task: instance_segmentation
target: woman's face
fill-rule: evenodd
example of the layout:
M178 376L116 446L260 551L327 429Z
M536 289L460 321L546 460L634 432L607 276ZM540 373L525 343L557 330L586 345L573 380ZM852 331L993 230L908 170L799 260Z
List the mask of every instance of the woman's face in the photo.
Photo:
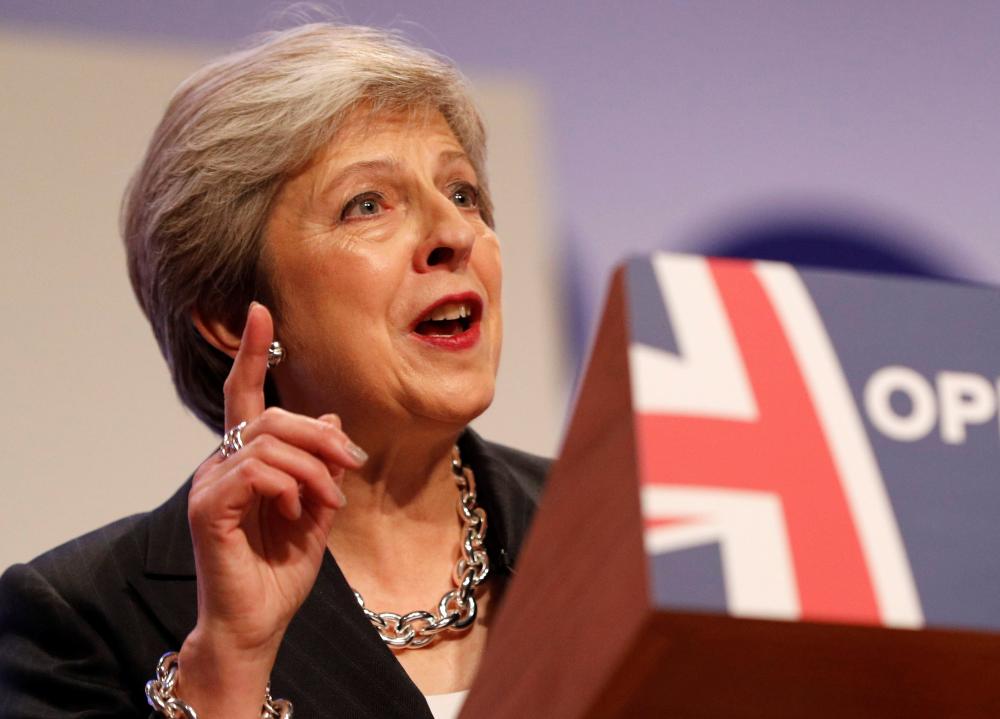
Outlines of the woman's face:
M289 359L275 377L285 407L310 414L337 412L348 423L422 417L460 427L482 412L492 400L502 334L500 298L501 266L497 237L479 215L478 179L468 158L443 117L437 111L372 114L363 108L353 113L324 150L299 174L288 181L279 194L268 222L264 261L279 310L276 337L287 347Z

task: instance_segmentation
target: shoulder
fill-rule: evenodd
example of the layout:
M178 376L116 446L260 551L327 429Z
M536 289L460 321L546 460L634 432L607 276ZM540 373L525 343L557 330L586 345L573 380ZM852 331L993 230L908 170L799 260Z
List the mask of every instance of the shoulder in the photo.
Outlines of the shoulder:
M73 539L46 552L25 564L13 565L4 574L3 583L31 574L47 582L55 589L66 595L82 594L89 597L102 594L98 589L107 588L143 571L146 564L151 529L180 522L179 532L186 534L186 500L189 484L185 483L171 498L154 510L123 518Z
M486 511L490 525L488 547L494 566L513 567L539 502L551 460L485 440L468 428L459 439L459 447L463 462L470 466L476 476L476 489L480 506Z
M463 457L479 473L484 474L496 482L498 478L515 484L517 490L526 494L534 503L538 501L547 475L552 463L551 459L543 457L483 439L473 430L467 429L458 442Z
M102 622L113 614L115 620L129 620L120 612L136 603L130 585L141 579L156 562L150 560L151 545L159 544L158 554L178 555L186 559L179 564L178 576L194 569L186 520L187 483L158 509L124 518L71 540L25 563L10 566L0 578L0 622L9 623L13 611L31 612L64 610L82 623L93 625L96 631L103 632Z
M143 528L147 515L135 515L120 520L65 543L24 564L11 565L0 578L0 629L8 639L11 632L58 632L66 636L89 635L95 642L105 633L101 618L113 614L111 607L124 592L126 577L142 569Z
M551 459L499 444L484 440L484 444L487 445L489 453L506 466L517 482L537 501L552 463Z
M59 706L99 707L103 716L135 716L135 707L144 705L142 678L152 667L149 657L163 641L162 632L135 588L143 580L151 526L177 503L176 497L156 511L127 517L54 548L27 563L10 566L0 579L0 716L76 716L55 709Z
M141 561L144 532L149 513L143 513L127 517L73 539L46 552L24 565L14 565L7 571L15 576L26 570L46 579L56 586L69 590L77 583L93 584L94 578L114 569L116 565Z

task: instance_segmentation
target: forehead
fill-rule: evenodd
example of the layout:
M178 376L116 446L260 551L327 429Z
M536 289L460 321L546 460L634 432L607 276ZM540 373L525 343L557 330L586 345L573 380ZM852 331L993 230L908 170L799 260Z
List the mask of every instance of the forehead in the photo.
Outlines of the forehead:
M344 164L368 159L373 155L385 153L399 154L406 149L432 149L436 151L462 151L462 146L442 114L434 108L425 107L385 110L379 110L363 105L349 112L331 139L315 158L321 165Z

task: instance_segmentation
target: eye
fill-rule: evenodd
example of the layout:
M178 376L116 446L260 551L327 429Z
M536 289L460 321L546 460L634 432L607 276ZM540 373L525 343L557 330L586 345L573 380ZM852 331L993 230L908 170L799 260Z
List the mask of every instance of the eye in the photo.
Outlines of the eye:
M479 202L479 191L469 183L462 183L451 188L451 199L456 206L465 209L474 209L478 208Z
M343 220L352 218L376 216L385 210L384 203L384 199L380 194L372 192L368 192L356 196L346 203L339 218Z

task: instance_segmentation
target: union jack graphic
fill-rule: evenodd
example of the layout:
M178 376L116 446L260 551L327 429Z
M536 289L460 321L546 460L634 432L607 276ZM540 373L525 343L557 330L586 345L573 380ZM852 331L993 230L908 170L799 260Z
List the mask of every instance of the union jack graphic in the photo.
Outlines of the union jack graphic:
M671 341L659 343L634 335L629 351L640 472L645 544L655 599L667 602L672 583L684 578L664 572L661 559L696 547L717 548L726 611L734 616L847 622L921 628L924 617L907 554L880 469L857 406L822 320L797 270L782 263L711 260L693 256L657 255L641 261L652 278ZM634 264L628 281L638 280Z

